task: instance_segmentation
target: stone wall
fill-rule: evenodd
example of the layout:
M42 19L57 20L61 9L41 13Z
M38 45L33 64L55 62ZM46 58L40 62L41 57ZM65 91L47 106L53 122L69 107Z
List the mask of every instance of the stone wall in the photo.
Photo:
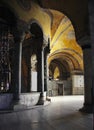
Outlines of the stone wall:
M58 96L58 86L56 82L57 81L51 80L49 80L48 87L47 95L50 96Z
M72 83L71 85L71 80L63 80L61 81L49 80L48 87L48 92L47 90L48 96L59 96L59 92L58 88L59 89L60 86L61 88L62 94L60 94L61 95L71 95L72 93L72 85L71 87Z
M72 94L75 95L83 95L84 93L84 76L82 75L72 75Z

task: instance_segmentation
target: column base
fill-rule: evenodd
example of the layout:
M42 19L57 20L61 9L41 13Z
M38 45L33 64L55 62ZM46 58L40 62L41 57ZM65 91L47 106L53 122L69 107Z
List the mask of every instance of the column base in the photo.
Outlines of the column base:
M39 100L37 104L38 105L44 105L44 104L46 100L46 92L42 93L41 91L40 95Z
M44 101L44 97L40 97L38 102L37 105L44 105L45 99Z
M94 104L84 104L84 106L80 109L79 110L79 111L87 113L93 113L94 111Z
M40 92L33 92L29 93L22 93L19 95L19 99L14 102L14 109L17 110L22 109L26 109L31 108L37 104L39 99L40 99Z

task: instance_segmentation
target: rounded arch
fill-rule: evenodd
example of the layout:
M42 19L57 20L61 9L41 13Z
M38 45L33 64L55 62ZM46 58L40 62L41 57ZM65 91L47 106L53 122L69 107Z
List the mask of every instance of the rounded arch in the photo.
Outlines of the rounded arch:
M31 33L34 33L34 32L31 32L31 29L34 28L34 26L39 27L40 29L39 29L42 35L42 38L43 38L43 44L44 46L47 46L49 42L49 39L50 39L50 34L47 33L46 35L44 26L41 23L40 21L38 21L38 19L35 18L30 19L28 23L28 29L30 30ZM38 36L41 37L41 35ZM47 23L45 22L47 24ZM35 25L33 26L33 25ZM45 25L45 24L44 24ZM37 33L37 32L36 33Z
M42 28L40 24L36 19L31 19L33 20L30 20L28 24L29 24L29 29L31 33L32 34L36 36L37 37L42 37L43 38L44 33Z
M70 64L73 65L72 69L79 69L83 70L83 56L81 47L80 47L76 41L75 33L74 28L70 20L67 16L60 12L55 10L51 10L51 9L49 10L50 12L53 16L52 23L51 32L52 34L50 46L51 50L50 55L51 57L55 55L57 55L61 57L65 57L68 62L70 61ZM60 56L60 52L61 54L62 56Z
M26 49L25 47L23 52L24 54L23 56L27 58L24 60L28 60L28 65L27 63L28 71L29 75L27 79L29 83L29 90L33 91L37 91L41 92L42 90L42 68L43 70L42 65L42 55L43 39L43 30L39 23L37 22L39 21L33 20L29 23L29 31L31 34L30 33L30 38L26 39L26 43L24 44L28 44L27 45ZM27 76L23 75L24 78ZM25 53L25 49L26 51L28 53ZM35 78L34 76L36 76L36 78ZM36 79L34 80L33 80L34 78ZM32 61L31 59L32 57ZM34 83L36 82L36 84ZM35 87L34 85L35 84Z
M30 25L29 29L31 34L31 38L33 39L34 44L33 44L35 47L35 51L37 47L38 50L39 49L41 49L43 45L43 32L42 28L39 24L38 22L34 21L33 20L30 24ZM33 46L33 48L34 48L34 47Z
M68 79L66 78L70 77L71 70L70 69L69 65L67 61L63 61L60 59L56 59L52 60L49 66L49 72L51 72L50 75L51 73L50 77L54 78L54 72L55 74L55 69L58 68L58 73L59 74L56 73L55 75L58 75L58 77L57 77L59 80Z
M49 66L52 60L54 60L54 59L58 59L59 61L61 61L62 64L64 62L64 63L67 62L69 66L71 72L72 70L82 70L82 68L78 60L73 55L70 54L71 53L63 52L62 54L61 52L56 53L49 55L49 59L48 58ZM64 61L65 61L65 62Z

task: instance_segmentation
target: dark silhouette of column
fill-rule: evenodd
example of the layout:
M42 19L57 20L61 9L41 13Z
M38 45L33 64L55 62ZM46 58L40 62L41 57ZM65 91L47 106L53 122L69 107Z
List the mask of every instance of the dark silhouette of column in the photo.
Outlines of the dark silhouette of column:
M14 60L15 58L14 63L13 71L14 75L13 73L14 80L13 78L14 82L14 100L17 101L19 100L19 96L21 92L21 69L22 55L22 45L24 38L25 35L22 33L21 32L20 38L18 35L14 37L15 46L14 49Z
M82 46L84 58L84 69L85 85L85 95L84 99L85 99L83 108L80 110L85 112L92 113L94 110L94 9L93 4L94 6L94 2L93 0L89 0L88 7L89 15L88 19L89 17L89 24L88 24L90 31L89 29L90 33L90 39L88 40L89 39L85 40L88 42L83 46Z

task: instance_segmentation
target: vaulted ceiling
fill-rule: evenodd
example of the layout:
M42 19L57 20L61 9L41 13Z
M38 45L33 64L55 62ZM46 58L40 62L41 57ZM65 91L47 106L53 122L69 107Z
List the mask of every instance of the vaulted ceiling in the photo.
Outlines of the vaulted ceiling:
M87 35L89 33L88 18L88 0L38 0L41 6L42 7L44 8L57 10L65 14L71 21L75 29L77 39L79 39L85 35Z

